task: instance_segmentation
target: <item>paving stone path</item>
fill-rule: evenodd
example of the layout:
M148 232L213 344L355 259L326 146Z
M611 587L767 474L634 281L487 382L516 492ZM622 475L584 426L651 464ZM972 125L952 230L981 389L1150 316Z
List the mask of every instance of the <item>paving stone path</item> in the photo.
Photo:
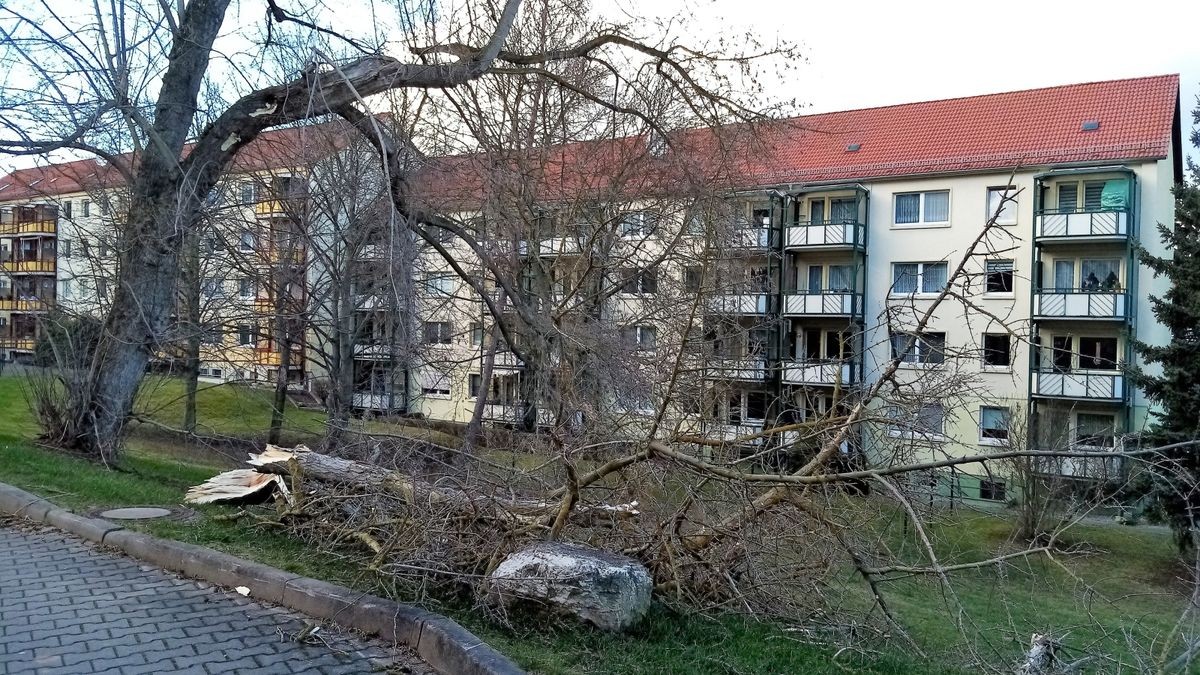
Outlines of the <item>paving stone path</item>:
M177 673L212 675L219 673L355 673L388 672L429 674L433 672L411 652L392 649L324 625L313 636L297 640L298 633L316 623L295 612L253 601L234 592L185 579L99 549L55 531L20 528L0 522L0 674Z

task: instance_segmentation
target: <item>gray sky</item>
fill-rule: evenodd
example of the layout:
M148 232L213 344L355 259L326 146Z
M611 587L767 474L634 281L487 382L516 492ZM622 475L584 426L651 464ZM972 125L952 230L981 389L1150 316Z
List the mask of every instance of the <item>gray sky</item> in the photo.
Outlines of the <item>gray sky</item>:
M821 112L1090 81L1173 73L1180 73L1185 143L1200 86L1200 40L1195 35L1200 22L1200 3L1193 0L1138 0L1124 3L1069 0L1011 0L999 4L957 0L870 0L799 2L791 0L595 0L633 15L653 12L661 17L673 17L681 5L693 6L702 24L731 35L754 29L764 40L778 35L801 44L809 62L798 67L783 89L807 105L807 112ZM1192 157L1200 158L1195 148L1188 148Z
M799 44L807 58L771 89L784 98L796 98L807 112L821 112L1097 80L1175 73L1181 74L1185 138L1200 89L1200 42L1193 33L1200 24L1200 3L1195 0L1142 0L1122 4L1056 0L1012 0L998 5L958 0L868 0L811 2L776 0L593 0L597 11L628 23L636 16L673 20L687 7L695 16L681 31L701 39L734 38L751 31L767 44L779 37ZM2 158L0 168L31 165L29 158ZM1200 152L1189 147L1189 154L1200 160Z

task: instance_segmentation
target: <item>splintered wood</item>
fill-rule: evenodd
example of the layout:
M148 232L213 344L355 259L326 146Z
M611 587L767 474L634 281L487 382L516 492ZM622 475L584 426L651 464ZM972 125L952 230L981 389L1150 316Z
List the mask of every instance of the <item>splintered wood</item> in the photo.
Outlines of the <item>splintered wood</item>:
M207 480L203 483L188 490L185 497L185 502L196 504L219 503L231 503L249 501L265 501L278 491L285 496L289 493L282 476L262 473L252 469L237 469L224 472Z

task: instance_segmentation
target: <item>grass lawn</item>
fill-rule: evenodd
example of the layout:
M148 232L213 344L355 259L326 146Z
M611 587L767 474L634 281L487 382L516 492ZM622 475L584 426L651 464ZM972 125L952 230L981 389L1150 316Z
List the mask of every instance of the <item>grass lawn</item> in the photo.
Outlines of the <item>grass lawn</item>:
M994 666L1003 667L1018 657L1033 631L1067 635L1070 647L1113 656L1091 672L1136 672L1127 643L1148 644L1165 636L1184 604L1169 536L1157 529L1081 524L1073 533L1082 554L1070 556L1067 570L1043 558L955 576L951 595L931 579L911 578L885 586L892 608L922 648L924 656L898 642L872 645L874 652L841 652L805 642L801 633L733 617L719 620L680 616L658 607L634 634L615 636L577 628L515 632L490 623L479 614L461 606L437 606L532 671L547 673L975 673L965 656L973 650ZM128 504L180 504L184 491L228 465L228 460L162 439L134 438L118 471L37 447L32 441L36 431L16 377L0 377L0 479L79 510ZM332 555L310 550L289 537L248 523L219 520L229 508L203 507L194 523L147 523L143 527L153 534L208 546L292 571L382 593L369 574ZM1003 548L1011 527L1003 515L963 511L948 515L932 526L944 563L984 559ZM268 391L216 386L201 393L200 425L229 436L259 438L269 419ZM145 390L139 408L170 427L182 416L182 388L178 382L157 382ZM287 432L296 439L319 434L324 417L318 412L290 409L287 418ZM882 533L901 556L920 561L919 545L897 520L892 531ZM863 608L867 596L858 585L849 583L839 598L849 608ZM967 645L952 623L961 608L979 639ZM392 433L411 428L376 421Z

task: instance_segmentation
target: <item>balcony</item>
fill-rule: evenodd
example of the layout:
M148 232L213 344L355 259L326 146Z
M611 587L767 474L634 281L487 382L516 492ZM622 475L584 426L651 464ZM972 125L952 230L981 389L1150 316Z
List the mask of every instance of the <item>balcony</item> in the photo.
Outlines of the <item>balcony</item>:
M498 349L494 355L493 364L493 373L513 372L518 371L524 368L523 362L511 351L504 349ZM481 364L483 358L487 358L485 353L481 358Z
M733 229L731 235L729 244L731 248L740 249L765 249L771 247L770 236L770 231L768 228L755 226L751 227L740 226Z
M537 247L537 255L541 257L574 256L580 255L584 248L582 238L573 236L563 236L541 240ZM530 255L530 247L528 241L519 241L519 255L526 256Z
M52 258L47 259L35 260L7 260L0 262L0 269L6 272L13 273L53 274L56 270L56 261Z
M517 403L509 403L489 402L484 405L483 417L488 420L494 422L513 425L523 424L525 409L524 405ZM557 417L556 410L542 407L538 407L536 426L543 427L552 427L557 426ZM578 425L582 423L581 413L575 413L568 421L568 425Z
M1035 459L1034 472L1044 475L1103 481L1119 479L1125 475L1125 465L1124 458L1119 456L1107 457L1039 457ZM1097 447L1078 445L1072 445L1069 450L1087 452L1116 452L1113 447Z
M21 298L0 298L0 311L21 312L42 312L49 311L52 307L54 303L53 299L46 300L38 298L23 297Z
M766 360L759 358L718 358L713 359L709 364L708 378L753 381L760 382L766 379L767 371Z
M855 369L850 361L828 360L789 360L784 362L783 375L783 380L786 384L830 386L851 384Z
M396 410L402 407L403 397L394 393L353 392L351 406L359 409L370 410L389 411Z
M768 293L749 293L745 294L718 295L708 299L708 307L709 311L716 314L735 315L755 315L768 313Z
M788 292L784 297L783 312L784 316L811 316L852 317L860 313L861 305L861 293L831 290L812 293L801 291Z
M1123 401L1125 397L1125 383L1124 374L1120 371L1086 371L1036 370L1032 372L1033 382L1032 395L1042 397L1113 402Z
M1129 209L1098 209L1069 210L1051 209L1043 209L1035 215L1035 236L1038 241L1052 241L1071 242L1087 240L1105 240L1122 241L1129 236Z
M1034 317L1040 319L1120 320L1126 320L1127 293L1123 291L1095 291L1079 289L1049 289L1038 291L1035 296Z
M255 364L260 366L273 367L279 367L282 363L282 353L278 351L273 347L255 347ZM289 364L289 368L302 368L304 363L304 356L303 347L299 345L292 346L292 352Z
M744 437L761 433L763 429L763 420L743 420L739 422L729 422L707 421L703 423L701 435L713 440L728 442ZM765 436L744 442L749 445L758 445L763 443Z
M34 351L37 340L35 337L0 337L0 348L5 349L11 349L21 351Z
M254 204L254 211L257 216L270 217L285 217L297 207L291 200L281 199L268 199L259 201Z
M0 223L0 236L39 235L55 235L57 232L57 220L38 220L27 222L10 222Z
M865 224L853 221L802 221L785 228L784 249L804 249L809 250L830 249L863 248L865 244Z
M385 361L391 359L395 351L393 345L387 344L367 344L362 343L354 345L354 358L364 360L378 360Z

